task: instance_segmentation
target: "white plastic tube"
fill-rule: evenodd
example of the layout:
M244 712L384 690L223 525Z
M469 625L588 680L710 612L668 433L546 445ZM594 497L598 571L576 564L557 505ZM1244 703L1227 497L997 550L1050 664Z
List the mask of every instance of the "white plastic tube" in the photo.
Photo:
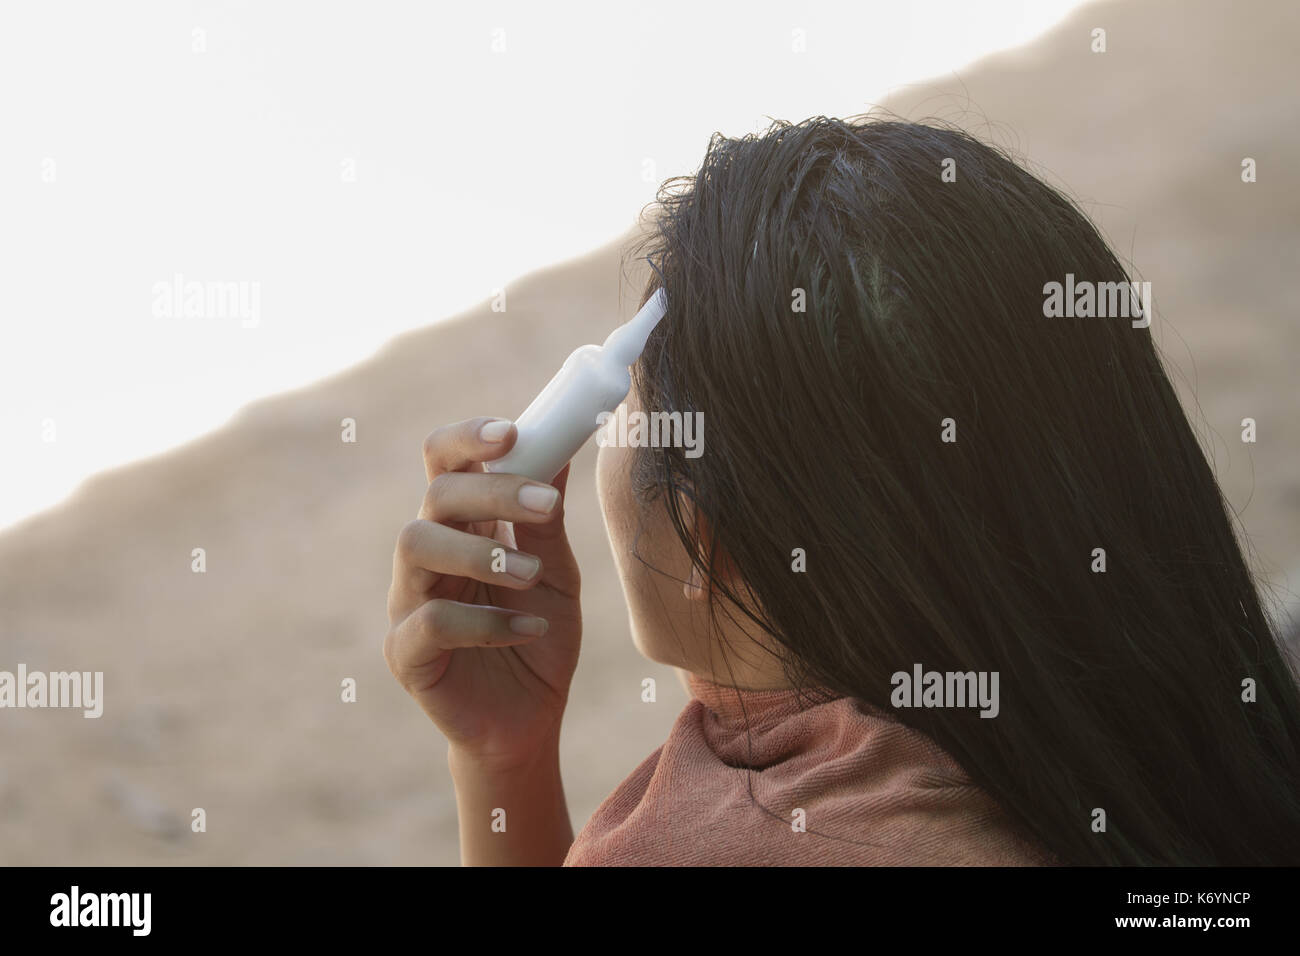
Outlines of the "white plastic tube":
M601 412L613 412L628 394L631 382L629 367L637 361L649 336L667 310L666 292L660 287L629 322L613 330L602 346L584 345L573 352L562 367L515 422L518 433L516 444L504 457L484 464L487 471L522 475L548 484L598 428Z

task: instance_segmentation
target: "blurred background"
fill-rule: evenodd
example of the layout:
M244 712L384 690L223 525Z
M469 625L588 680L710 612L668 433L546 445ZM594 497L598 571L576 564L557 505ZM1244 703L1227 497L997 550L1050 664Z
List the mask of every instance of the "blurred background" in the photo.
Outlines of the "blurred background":
M631 315L647 276L621 259L662 179L694 172L715 129L733 137L818 114L848 116L880 105L908 119L942 118L1016 153L1040 176L1076 199L1155 295L1153 333L1235 513L1266 597L1285 609L1300 589L1300 431L1293 372L1300 342L1297 46L1300 12L1291 2L1012 2L600 4L192 3L5 5L0 22L0 324L0 669L104 671L104 717L90 721L74 710L0 710L0 864L448 864L458 862L455 807L441 736L390 677L380 651L393 541L424 495L421 439L438 424L480 414L516 416L569 353ZM585 642L565 725L562 756L574 828L661 742L686 699L672 672L637 655L595 504L591 446L575 462L567 511L584 578ZM658 680L658 702L641 702L644 678ZM190 832L192 809L204 808L208 832ZM1240 440L1245 417L1257 421L1257 443ZM1256 161L1257 182L1242 182L1243 159ZM356 702L341 701L343 680L356 681Z

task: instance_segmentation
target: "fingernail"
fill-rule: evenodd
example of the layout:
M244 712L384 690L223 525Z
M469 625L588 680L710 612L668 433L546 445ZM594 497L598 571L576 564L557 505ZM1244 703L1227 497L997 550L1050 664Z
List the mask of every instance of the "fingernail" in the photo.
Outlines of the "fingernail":
M516 634L530 636L542 636L547 630L549 625L545 619L539 617L523 615L514 615L509 621L509 629Z
M552 512L558 503L560 496L557 489L540 485L524 484L518 492L518 501L525 509L544 514Z
M516 552L508 552L505 559L505 568L507 574L521 581L529 581L536 575L540 567L540 562L537 558Z
M496 443L504 440L512 424L509 420L497 419L486 423L480 428L479 436L484 442Z

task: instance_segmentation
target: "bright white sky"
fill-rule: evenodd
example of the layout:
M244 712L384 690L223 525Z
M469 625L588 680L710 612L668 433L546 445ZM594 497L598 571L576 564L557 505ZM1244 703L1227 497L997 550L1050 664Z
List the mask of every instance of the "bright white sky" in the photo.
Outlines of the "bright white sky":
M696 170L712 131L739 136L780 119L861 113L900 85L959 71L988 53L1029 42L1063 17L1078 0L837 2L473 3L171 2L5 3L0 10L0 390L0 528L56 503L92 473L168 449L218 427L249 400L304 385L364 359L395 334L464 310L522 273L587 252L625 232L663 178ZM259 283L259 323L250 329L236 317L159 318L153 286L179 273L187 280ZM791 53L793 30L806 35L806 53ZM350 159L356 182L341 181ZM207 51L194 52L197 28Z

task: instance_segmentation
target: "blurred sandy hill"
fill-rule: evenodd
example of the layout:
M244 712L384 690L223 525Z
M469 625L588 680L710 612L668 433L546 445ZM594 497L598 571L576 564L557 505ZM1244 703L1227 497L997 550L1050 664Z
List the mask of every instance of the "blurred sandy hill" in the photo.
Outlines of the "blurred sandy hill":
M618 273L626 237L587 256L525 277L510 286L507 313L479 309L400 338L356 368L309 388L255 403L218 432L168 454L96 477L63 506L0 536L0 669L105 671L105 715L92 721L71 710L0 712L0 862L11 864L456 863L456 812L439 735L390 678L380 652L393 540L422 497L421 440L437 424L480 414L516 415L574 346L599 339L635 306L643 275ZM1298 113L1293 57L1300 10L1291 5L1162 1L1085 7L1032 47L985 60L967 72L896 92L888 107L907 118L945 117L1033 159L1036 170L1077 198L1153 288L1159 317L1154 330L1215 461L1226 496L1241 515L1266 577L1281 584L1300 563L1300 429L1292 382L1300 331L1295 315ZM584 569L586 639L564 732L565 773L575 827L663 738L685 699L670 670L641 660L630 643L622 600L596 509L589 446L577 460L570 486L571 532ZM1239 165L1246 155L1258 161L1259 183L1242 184ZM1240 421L1257 419L1259 444L1241 444ZM644 677L658 679L659 703L639 700ZM190 810L206 810L208 833L189 832ZM340 681L356 678L358 702L340 703ZM1108 52L1090 52L1092 28L1106 28ZM357 444L339 440L343 418L357 420ZM191 550L206 549L207 573L191 573Z

